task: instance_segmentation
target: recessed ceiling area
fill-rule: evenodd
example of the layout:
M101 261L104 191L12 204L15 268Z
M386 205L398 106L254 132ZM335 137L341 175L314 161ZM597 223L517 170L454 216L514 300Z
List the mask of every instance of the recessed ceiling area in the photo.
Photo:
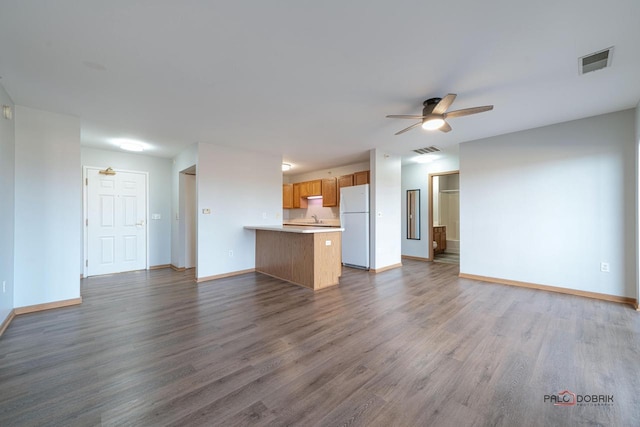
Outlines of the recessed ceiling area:
M145 155L172 157L195 142L234 146L246 149L280 154L298 173L368 160L368 151L374 147L409 158L420 147L436 146L444 150L462 142L632 108L640 101L640 25L640 2L624 0L601 1L584 0L524 2L490 1L429 2L414 0L372 3L362 0L346 2L161 2L152 4L119 0L108 2L78 2L64 0L53 2L33 1L3 2L0 8L0 82L16 104L80 117L82 146L119 150L110 140L129 139L143 142ZM389 114L416 114L425 99L443 97L448 93L457 93L455 109L494 104L494 111L450 120L452 132L428 132L419 128L395 137L399 124L384 117ZM605 69L581 75L575 72L576 59L615 45L615 60Z

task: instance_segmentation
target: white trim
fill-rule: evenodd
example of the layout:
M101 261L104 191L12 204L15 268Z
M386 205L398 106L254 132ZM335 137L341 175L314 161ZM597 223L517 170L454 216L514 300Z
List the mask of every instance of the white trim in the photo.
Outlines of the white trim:
M427 236L428 240L428 261L434 261L433 232L434 223L433 219L434 215L433 200L434 197L433 192L433 178L437 176L445 176L458 174L460 177L460 168L456 170L445 171L429 173L427 179L427 188L428 210L428 214L429 218L427 222L428 230ZM460 254L460 248L459 246L457 253ZM462 240L461 235L458 241ZM460 219L460 213L459 215L459 221Z

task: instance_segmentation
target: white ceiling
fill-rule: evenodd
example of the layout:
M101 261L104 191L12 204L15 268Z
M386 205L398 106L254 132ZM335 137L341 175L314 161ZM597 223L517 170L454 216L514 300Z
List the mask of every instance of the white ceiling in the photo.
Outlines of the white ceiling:
M115 149L112 138L134 138L148 143L147 154L171 158L194 141L282 153L284 160L296 165L291 174L347 164L368 158L368 149L378 148L409 157L413 149L434 145L444 149L454 148L461 142L634 107L640 99L640 0L548 0L530 1L504 0L439 2L422 0L372 1L247 0L243 1L0 0L0 82L17 104L81 117L83 146ZM451 120L452 133L428 132L418 128L397 137L392 134L413 122L384 118L388 114L419 114L424 100L451 92L459 95L451 110L493 103L494 111ZM615 45L612 68L579 76L578 57Z

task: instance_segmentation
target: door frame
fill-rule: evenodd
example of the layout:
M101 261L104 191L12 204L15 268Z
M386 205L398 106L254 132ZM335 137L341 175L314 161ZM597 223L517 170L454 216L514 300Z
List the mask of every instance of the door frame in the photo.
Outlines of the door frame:
M433 236L433 177L440 176L445 176L449 175L460 174L460 170L455 170L453 171L439 172L428 174L428 196L429 210L428 233L428 248L429 254L428 261L434 261Z
M179 190L178 203L178 216L179 220L178 229L179 263L178 268L194 268L197 276L198 252L198 204L197 200L198 196L197 187L197 168L195 164L179 172L178 185ZM187 182L185 178L190 175L195 176L194 183L194 196L191 207L195 217L192 225L195 231L194 242L194 261L195 265L192 267L187 267L187 260L186 256L187 250L187 240L186 236L189 229L187 226L187 212L186 189Z
M88 218L88 169L104 170L109 166L83 166L82 183L83 193L83 217L82 222L83 246L81 264L82 277L86 278L88 273L87 261L88 259L88 228L87 224ZM149 270L149 220L150 216L149 209L149 172L113 168L114 172L133 173L145 175L145 235L145 270Z

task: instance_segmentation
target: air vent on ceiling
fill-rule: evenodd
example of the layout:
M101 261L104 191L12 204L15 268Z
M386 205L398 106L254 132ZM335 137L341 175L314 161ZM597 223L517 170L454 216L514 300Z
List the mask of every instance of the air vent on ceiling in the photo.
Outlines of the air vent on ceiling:
M613 50L613 46L608 48L579 58L579 73L584 74L590 72L599 70L610 66L612 58Z
M427 147L414 150L413 151L419 154L425 154L437 152L441 151L440 149L434 146L429 146L431 147Z

